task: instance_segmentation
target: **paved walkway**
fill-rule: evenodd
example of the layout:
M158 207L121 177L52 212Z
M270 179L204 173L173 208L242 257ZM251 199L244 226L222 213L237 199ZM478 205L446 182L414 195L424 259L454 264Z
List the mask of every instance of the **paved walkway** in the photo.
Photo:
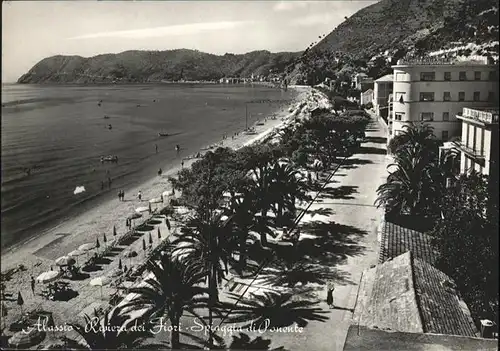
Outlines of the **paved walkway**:
M281 347L291 350L342 350L356 301L359 283L363 270L377 263L378 251L377 232L383 212L374 206L377 187L385 181L387 164L385 132L377 120L373 119L367 130L366 139L358 153L349 158L340 168L322 193L312 205L301 221L301 240L298 255L303 257L307 255L306 259L329 272L316 279L312 276L301 286L312 289L307 294L295 293L294 300L311 301L311 306L304 307L303 314L307 324L302 332L268 332L245 331L252 341L259 336L271 342L269 349ZM335 283L335 290L333 295L335 308L331 309L326 304L326 284L329 280ZM225 336L226 342L231 345L232 338L229 334ZM251 290L255 293L258 288L252 285ZM226 299L227 289L221 298ZM261 282L253 284L261 287ZM244 289L239 289L238 293L242 293ZM231 326L230 322L225 324Z

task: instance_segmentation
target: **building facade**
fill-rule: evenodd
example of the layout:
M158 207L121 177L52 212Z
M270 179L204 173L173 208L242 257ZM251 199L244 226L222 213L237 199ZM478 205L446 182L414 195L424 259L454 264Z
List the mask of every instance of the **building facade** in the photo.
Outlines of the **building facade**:
M389 74L382 77L374 81L374 93L373 104L376 114L387 119L388 115L388 107L389 95L393 93L393 75Z
M369 77L364 73L358 73L353 77L352 82L352 87L358 90L365 91L368 89L373 88L373 78Z
M422 121L428 123L434 128L434 132L437 138L447 142L451 137L460 135L461 124L457 117L464 107L482 107L489 106L497 101L498 93L498 67L485 61L469 61L465 62L431 59L416 59L414 60L400 60L397 65L393 66L394 72L392 125L390 139L401 132L407 123Z
M360 94L360 103L361 105L365 105L372 102L374 94L373 89L369 89Z
M498 147L498 133L499 113L498 109L481 109L463 108L462 112L455 117L462 122L462 133L460 141L454 142L454 146L459 149L461 154L460 161L460 173L466 173L473 170L487 176L498 178Z

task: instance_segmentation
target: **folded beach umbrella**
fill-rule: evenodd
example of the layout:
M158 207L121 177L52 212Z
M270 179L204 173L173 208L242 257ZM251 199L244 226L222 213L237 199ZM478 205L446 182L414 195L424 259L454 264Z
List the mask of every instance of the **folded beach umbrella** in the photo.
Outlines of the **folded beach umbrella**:
M148 210L150 214L152 211L151 204L149 201L148 206Z
M171 229L171 225L170 222L167 217L165 217L165 221L167 228L170 232Z
M158 235L158 239L161 239L161 233L159 227L157 230Z
M58 279L62 274L62 272L61 271L57 271L52 270L41 273L36 279L37 281L44 284L52 282Z
M113 236L116 236L117 234L116 228L114 224L113 229Z
M28 331L20 331L14 334L8 341L9 345L14 348L19 349L24 349L30 347L39 343L45 338L46 334L44 331L41 331L36 328L28 328Z
M149 207L141 206L143 207L139 207L134 210L138 213L145 212L149 210Z
M80 246L79 246L78 250L86 252L91 250L95 248L95 244L93 243L88 243L84 244Z
M153 241L152 236L150 231L149 233L149 237L148 241L149 239L149 244L152 245L153 243Z
M122 270L123 266L122 267L122 262L121 258L119 258L118 269Z
M66 256L62 256L55 260L55 264L59 266L67 266L75 264L76 262L74 258Z

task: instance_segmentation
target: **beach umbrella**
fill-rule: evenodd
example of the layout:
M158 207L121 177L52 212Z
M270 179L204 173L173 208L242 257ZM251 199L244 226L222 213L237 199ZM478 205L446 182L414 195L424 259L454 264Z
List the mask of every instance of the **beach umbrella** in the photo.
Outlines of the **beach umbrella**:
M149 210L149 207L143 206L136 208L135 211L140 214L141 212L145 212Z
M75 262L76 262L74 258L67 256L62 256L55 260L55 264L58 266L67 266L75 264Z
M19 349L24 349L30 347L39 343L45 338L46 334L45 332L40 330L37 328L30 328L26 331L20 331L14 334L8 341L9 345L14 348Z
M142 216L142 214L137 212L135 212L129 216L128 219L134 220L133 219L141 218ZM147 211L147 208L146 209Z
M107 243L107 239L105 234L103 234L103 242L106 244Z
M96 249L100 248L100 243L98 238L96 238L96 243L95 248L98 248Z
M144 252L146 249L146 243L143 237L142 244Z
M167 227L170 232L171 228L170 222L166 216L165 218L165 222Z
M67 254L68 257L75 257L77 262L78 265L78 257L86 253L87 252L82 251L78 249L76 250L74 250Z
M161 233L159 227L157 230L158 235L158 239L161 239Z
M149 202L148 205L148 211L151 215L152 210L151 206L151 202Z
M17 306L18 304L21 308L21 314L22 312L22 306L24 305L24 301L20 291L18 293L17 302Z
M102 287L105 285L109 284L111 280L109 279L111 278L104 276L100 276L102 277L98 277L91 280L89 284L92 286L100 286L101 297L102 299Z
M152 236L150 231L149 234L149 241L150 247L153 243L153 241Z
M118 267L121 271L122 267L122 261L120 257L119 259Z
M117 234L116 228L114 224L113 229L113 236L116 236Z
M37 281L44 284L52 282L58 279L62 274L62 272L60 271L51 270L41 273L36 279Z

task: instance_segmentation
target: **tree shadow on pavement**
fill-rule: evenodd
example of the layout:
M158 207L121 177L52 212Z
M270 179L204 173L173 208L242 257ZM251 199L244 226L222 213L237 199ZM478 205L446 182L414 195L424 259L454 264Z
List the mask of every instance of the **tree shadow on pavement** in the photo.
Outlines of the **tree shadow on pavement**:
M357 152L359 154L370 154L387 155L387 150L382 148L370 147L365 147L363 146L359 148Z
M338 199L353 199L355 198L351 195L359 192L357 190L358 186L338 186L340 187L332 188L325 188L322 192L318 197L321 199L329 198Z
M257 328L277 328L290 326L295 323L300 327L306 327L309 321L328 321L327 312L317 306L320 301L294 300L294 293L283 293L272 291L266 291L261 295L251 294L239 300L238 305L232 304L232 309L228 316L227 323L247 323L241 328L248 328L252 325ZM228 295L236 302L241 296L231 293Z
M268 339L264 339L259 336L252 340L247 334L239 332L239 336L232 336L232 341L229 347L229 350L258 350L281 351L288 351L283 346L276 348L269 349L272 341Z
M365 137L365 142L369 142L382 144L386 144L387 142L387 138L385 137L375 137L369 136L371 137Z
M333 265L342 263L350 256L355 256L360 254L364 251L365 247L358 244L361 237L368 233L353 226L344 225L333 222L314 221L305 224L301 226L301 232L315 236L315 238L306 238L300 241L294 255L297 257L308 257L309 262L320 264Z
M346 159L345 161L341 167L341 168L346 169L352 169L357 168L357 166L369 164L370 164L374 163L370 160L361 159L357 158Z
M312 210L307 210L306 213L312 217L313 217L316 215L326 216L331 215L334 213L332 209L327 207L321 207L323 208L319 208ZM321 197L321 196L322 195L318 196Z

